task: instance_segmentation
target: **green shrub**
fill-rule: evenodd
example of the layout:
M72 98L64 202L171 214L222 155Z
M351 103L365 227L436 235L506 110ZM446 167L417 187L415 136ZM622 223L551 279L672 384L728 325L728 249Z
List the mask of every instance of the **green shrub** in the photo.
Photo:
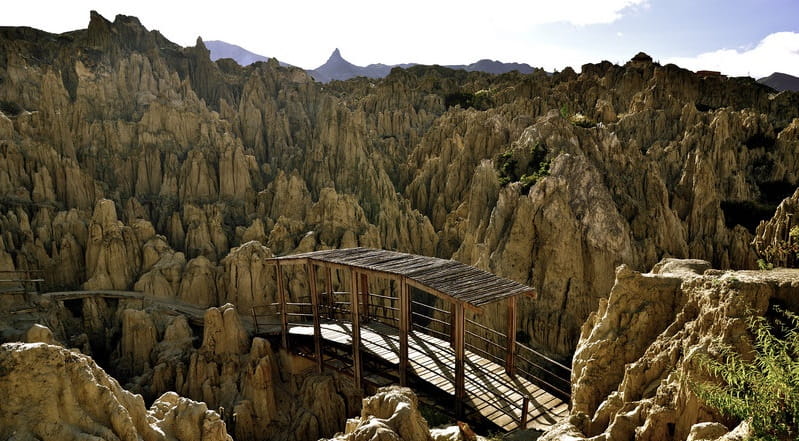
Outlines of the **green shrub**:
M771 270L775 267L774 266L773 264L761 258L757 260L757 264L759 269L762 270Z
M495 161L495 166L498 172L500 186L505 186L512 182L520 182L522 185L522 191L526 192L541 178L549 175L550 160L547 158L548 150L545 144L541 143L537 143L527 151L509 149L498 156Z
M710 406L716 408L724 415L741 420L750 420L754 440L783 441L799 439L799 315L775 307L778 317L771 323L764 317L755 317L749 320L749 327L754 337L754 356L750 361L727 345L720 345L721 361L706 356L699 359L700 364L707 372L720 379L721 383L701 383L692 385L697 396Z

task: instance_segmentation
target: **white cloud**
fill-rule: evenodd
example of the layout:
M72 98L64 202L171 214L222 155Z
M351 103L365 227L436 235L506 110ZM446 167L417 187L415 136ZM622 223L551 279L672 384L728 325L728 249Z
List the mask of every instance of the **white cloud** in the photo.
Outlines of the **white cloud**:
M662 60L667 63L673 63L692 70L716 70L730 76L750 76L756 78L767 76L774 72L782 72L799 77L799 33L791 32L777 32L767 36L754 47L748 50L724 49L700 54L693 57L675 57Z
M0 25L11 26L26 25L54 32L60 32L87 27L90 9L95 9L111 21L116 14L135 15L149 29L158 29L168 38L183 46L192 45L199 34L206 40L217 39L240 45L255 52L305 67L315 67L324 62L335 47L339 47L346 58L357 64L414 62L447 64L472 62L480 58L496 58L540 64L548 63L537 52L539 36L533 36L535 26L550 23L566 23L577 26L614 22L636 8L646 7L649 0L493 0L409 0L389 3L377 0L302 0L266 0L259 2L228 0L222 3L198 0L191 3L156 0L75 0L68 2L50 0L44 8L49 12L42 15L43 6L36 2L20 2L0 15ZM512 47L522 52L509 52Z

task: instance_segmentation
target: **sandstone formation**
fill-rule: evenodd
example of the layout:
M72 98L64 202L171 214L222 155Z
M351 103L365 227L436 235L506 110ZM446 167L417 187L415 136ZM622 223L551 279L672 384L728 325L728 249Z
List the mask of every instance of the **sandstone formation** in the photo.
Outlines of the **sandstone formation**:
M444 428L430 429L426 421L419 412L418 399L411 389L395 386L389 386L378 389L375 395L364 399L360 417L348 420L345 432L336 435L332 440L341 441L460 441L465 439L458 425Z
M621 263L642 272L664 257L705 259L718 268L755 268L758 255L751 244L756 228L799 183L799 94L774 91L750 79L702 77L673 65L659 65L643 53L621 67L604 61L549 75L542 71L496 75L425 66L395 69L385 78L317 84L301 69L280 66L276 59L243 67L224 59L213 63L201 39L193 47L181 48L133 18L121 15L110 21L93 12L87 29L58 35L26 28L0 29L0 245L0 266L44 269L49 288L133 289L194 301L202 307L234 302L241 310L268 302L275 288L270 275L259 269L255 242L276 255L334 247L373 246L461 260L535 287L540 299L520 307L521 330L532 345L566 361L575 348L582 323L613 285L612 270ZM289 275L296 290L303 280ZM263 283L261 296L251 283Z
M0 386L0 395L4 397L0 420L0 436L6 439L72 440L103 439L135 440L226 441L232 440L218 414L207 409L206 405L169 393L156 400L151 409L147 411L141 396L132 394L122 389L117 381L110 377L87 356L75 353L61 347L40 343L8 343L0 346L0 369L4 374Z
M726 418L697 398L691 387L692 382L713 381L697 361L701 353L717 357L720 343L729 344L736 352L747 353L752 347L746 319L752 315L767 316L773 304L794 311L799 311L799 271L782 269L770 271L712 271L708 262L671 260L659 263L651 273L642 274L623 265L617 269L615 282L608 298L602 300L598 311L592 313L583 327L573 364L572 383L572 407L570 419L544 435L541 440L638 440L735 439L748 430L745 424L728 434L737 422Z
M175 302L154 303L133 299L107 299L89 296L83 299L54 302L43 300L36 306L37 311L26 319L49 324L54 330L39 324L17 331L5 328L8 324L0 320L3 338L59 344L92 356L109 370L127 390L140 395L138 400L150 402L154 400L153 411L161 412L157 418L177 427L185 424L178 421L183 413L197 416L198 410L181 396L201 402L204 408L216 410L227 425L227 430L239 440L260 441L279 439L290 441L311 441L343 431L345 420L361 411L361 391L355 388L350 379L332 372L316 374L312 363L303 358L272 350L270 342L263 338L250 336L241 317L231 304L204 310L185 305L180 306L196 310L191 317L174 313ZM198 333L197 324L202 323L202 330Z
M799 260L799 233L796 229L799 224L793 217L799 213L799 189L794 194L781 202L772 218L759 224L757 228L753 244L759 256L768 264L785 267L796 267Z

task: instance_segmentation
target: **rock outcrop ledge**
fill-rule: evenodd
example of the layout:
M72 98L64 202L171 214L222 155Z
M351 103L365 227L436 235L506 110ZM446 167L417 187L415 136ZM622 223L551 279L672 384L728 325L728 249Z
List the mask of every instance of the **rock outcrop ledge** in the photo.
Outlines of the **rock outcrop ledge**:
M192 441L233 441L226 431L225 424L217 413L209 410L205 404L180 397L173 392L168 392L155 401L150 410L146 410L142 397L125 391L116 380L106 374L90 357L70 351L62 347L40 343L10 343L0 346L0 395L4 401L0 413L0 438L19 440L83 440L116 439L123 441Z
M693 392L690 383L710 380L699 364L699 354L718 356L719 342L729 345L737 352L748 353L752 347L746 319L754 315L767 316L774 304L791 311L799 311L799 270L779 269L768 271L722 271L711 269L707 261L666 259L654 267L652 272L644 274L634 271L623 265L617 268L615 284L608 299L603 299L584 325L573 363L572 386L572 410L570 418L542 436L541 441L590 439L594 441L619 440L657 441L664 440L728 440L748 431L746 423L727 419L701 401Z

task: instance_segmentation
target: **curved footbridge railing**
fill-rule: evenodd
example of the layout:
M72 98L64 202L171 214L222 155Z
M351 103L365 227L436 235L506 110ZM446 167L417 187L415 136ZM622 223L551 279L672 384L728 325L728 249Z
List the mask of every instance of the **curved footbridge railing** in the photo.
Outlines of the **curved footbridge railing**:
M279 332L283 347L288 348L298 338L313 339L313 349L304 355L315 360L320 372L327 366L347 371L358 385L364 386L364 356L393 367L399 384L407 385L412 381L421 381L454 396L455 416L462 417L468 412L481 415L507 431L520 427L546 428L567 415L570 392L570 368L517 341L517 296L535 297L535 291L531 288L454 261L381 250L357 248L315 252L269 259L276 269L277 294L275 303L253 307L252 317L256 332ZM287 270L304 283L293 285L292 296L287 291ZM308 289L308 295L297 294L298 286ZM289 268L300 264L304 271ZM502 330L493 329L500 321Z

